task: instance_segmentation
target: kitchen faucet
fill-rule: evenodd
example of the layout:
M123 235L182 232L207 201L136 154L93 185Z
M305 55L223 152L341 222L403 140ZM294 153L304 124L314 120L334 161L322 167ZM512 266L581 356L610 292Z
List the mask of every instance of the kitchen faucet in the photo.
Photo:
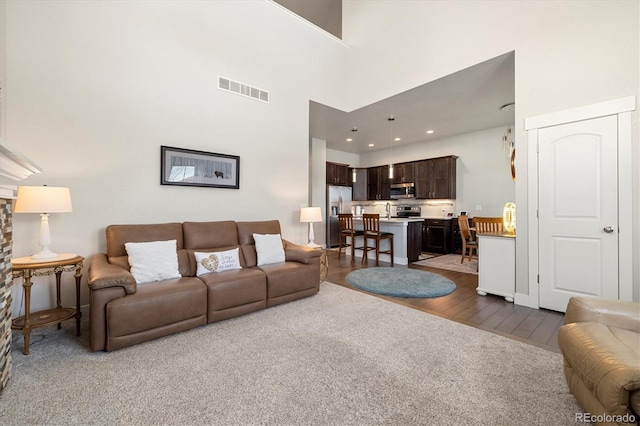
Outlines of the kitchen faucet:
M391 217L391 206L389 202L387 202L385 207L386 211L387 219L389 220Z

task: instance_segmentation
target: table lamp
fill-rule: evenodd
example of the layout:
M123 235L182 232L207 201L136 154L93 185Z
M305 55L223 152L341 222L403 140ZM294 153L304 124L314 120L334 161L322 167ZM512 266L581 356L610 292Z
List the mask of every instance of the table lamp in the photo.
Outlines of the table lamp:
M59 255L53 252L49 249L51 242L51 238L48 217L50 213L72 212L72 207L69 188L61 187L37 186L19 186L17 196L14 212L19 213L39 213L41 218L39 244L41 251L31 256L33 259L44 260L55 258Z
M506 233L515 234L516 230L516 206L513 202L509 202L505 204L503 211L503 226Z
M314 242L314 237L313 222L322 222L322 215L320 207L305 207L301 209L300 218L300 222L309 223L309 241L307 246L314 247L321 247Z

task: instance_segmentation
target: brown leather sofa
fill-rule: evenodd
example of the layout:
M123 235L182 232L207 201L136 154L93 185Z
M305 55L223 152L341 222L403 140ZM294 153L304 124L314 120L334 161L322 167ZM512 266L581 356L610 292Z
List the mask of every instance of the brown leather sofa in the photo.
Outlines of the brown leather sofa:
M283 240L286 260L281 263L257 266L257 256L253 234L282 234L278 220L249 222L222 221L132 225L111 225L106 228L107 252L93 256L89 270L90 306L90 345L92 351L111 351L214 322L234 317L315 294L319 291L321 250L298 245ZM131 272L124 243L173 240L177 241L179 271L181 277L138 286ZM196 276L197 267L194 252L211 252L227 250L240 247L239 255L242 268Z
M565 317L565 324L559 329L558 342L564 358L564 372L570 390L586 412L581 421L604 425L638 424L640 411L640 304L631 302L604 299L595 297L572 297L568 304Z

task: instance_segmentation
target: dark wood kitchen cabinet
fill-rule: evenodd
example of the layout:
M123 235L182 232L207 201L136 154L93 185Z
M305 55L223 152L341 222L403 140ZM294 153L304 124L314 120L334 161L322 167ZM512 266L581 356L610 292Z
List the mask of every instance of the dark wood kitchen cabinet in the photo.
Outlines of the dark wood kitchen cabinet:
M456 164L457 156L443 157L418 161L416 165L415 182L415 190L416 198L423 199L456 199Z
M368 200L368 173L367 169L363 168L349 168L349 176L352 176L354 169L356 173L356 180L354 183L351 178L349 180L352 187L352 201L364 201Z
M408 262L415 262L419 260L419 257L422 251L423 222L419 221L414 222L409 222L407 225L407 252Z
M451 220L439 219L426 219L423 223L422 248L423 251L433 253L451 253Z
M380 166L368 168L367 171L368 179L367 177L368 199L371 200L390 200L390 189L389 168L387 164L383 166Z
M408 162L404 163L394 164L394 175L390 183L414 183L415 166L415 162Z
M334 185L349 186L349 166L346 164L327 162L326 165L326 183L330 185Z

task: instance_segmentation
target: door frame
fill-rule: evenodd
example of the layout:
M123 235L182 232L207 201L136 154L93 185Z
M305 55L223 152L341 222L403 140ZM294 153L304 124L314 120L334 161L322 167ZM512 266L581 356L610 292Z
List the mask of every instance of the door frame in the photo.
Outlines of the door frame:
M538 181L538 130L542 128L613 115L617 115L618 121L618 192L619 284L618 296L620 300L633 301L633 198L632 119L631 112L635 110L636 96L627 97L552 113L536 116L525 119L525 129L528 135L528 212L528 294L515 294L516 304L539 308L539 255L538 196L539 192Z

